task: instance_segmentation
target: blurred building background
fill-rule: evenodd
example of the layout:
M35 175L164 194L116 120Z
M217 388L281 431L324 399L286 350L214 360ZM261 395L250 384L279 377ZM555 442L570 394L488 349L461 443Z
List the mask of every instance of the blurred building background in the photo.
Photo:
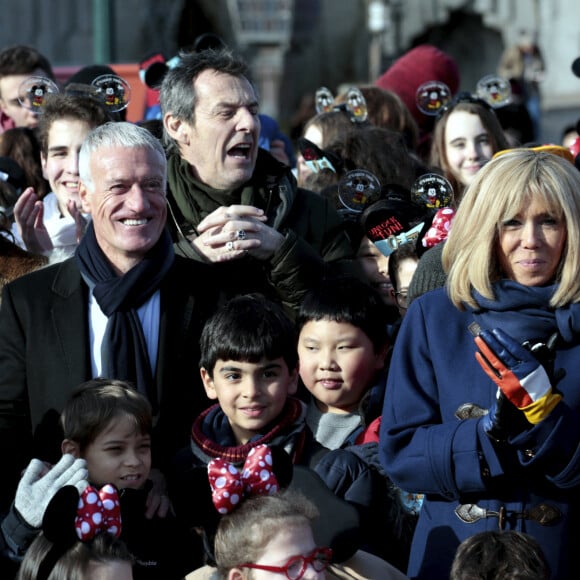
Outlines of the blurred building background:
M132 120L137 120L143 105L143 92L136 74L136 64L152 52L161 52L168 58L175 56L180 48L188 48L202 33L213 32L244 54L250 62L261 94L263 111L276 117L286 129L302 101L323 85L335 91L342 85L353 83L371 83L400 55L418 44L431 43L451 54L459 64L462 78L461 89L473 91L478 80L485 75L494 72L503 49L515 42L521 28L535 33L546 62L546 75L543 84L544 142L558 140L563 126L580 120L580 79L572 75L571 64L580 54L579 0L341 0L153 0L0 0L0 48L17 43L33 44L66 74L90 63L112 63L123 74L127 75L134 91L131 107Z

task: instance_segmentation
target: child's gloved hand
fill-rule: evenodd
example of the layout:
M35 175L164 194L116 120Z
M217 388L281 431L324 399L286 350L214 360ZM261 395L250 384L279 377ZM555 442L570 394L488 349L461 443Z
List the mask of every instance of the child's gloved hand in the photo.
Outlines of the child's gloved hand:
M46 507L56 492L66 485L74 485L81 494L88 484L87 478L88 474L85 459L75 459L71 454L64 454L57 464L48 470L46 464L37 459L32 459L30 463L24 472L17 489L14 506L25 521L34 528L40 528Z
M503 394L512 404L523 412L530 423L537 424L547 417L561 399L561 395L553 393L550 380L544 368L538 361L533 354L500 329L496 328L492 330L484 330L474 339L479 351L475 353L476 358L482 368L491 379L496 383Z

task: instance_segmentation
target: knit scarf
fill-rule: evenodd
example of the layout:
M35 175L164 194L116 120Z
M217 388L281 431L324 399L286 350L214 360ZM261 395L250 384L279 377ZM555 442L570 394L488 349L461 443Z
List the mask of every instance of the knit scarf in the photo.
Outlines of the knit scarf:
M177 154L170 155L168 159L168 181L172 196L181 214L186 222L196 227L202 219L220 207L235 204L249 205L263 209L269 217L268 224L274 227L278 227L280 222L286 214L288 209L286 200L281 199L268 193L268 188L278 184L284 174L283 166L277 163L273 163L271 157L267 162L259 152L255 171L251 180L245 185L235 190L216 190L194 178L191 172L191 165Z
M233 203L240 203L240 192L236 192L215 190L197 180L192 176L190 164L178 155L171 155L168 160L168 181L171 192L179 210L187 222L196 226L201 220L221 206L227 206Z
M95 300L108 319L101 350L102 362L102 373L105 377L130 381L143 393L147 395L155 411L157 403L147 346L137 311L159 288L161 283L173 264L174 254L168 230L164 230L159 240L137 265L122 276L118 276L97 242L92 221L88 227L75 253L75 258L83 278L92 290Z
M557 285L538 287L525 286L511 280L502 280L493 284L493 293L495 298L491 300L484 297L474 290L472 294L479 307L475 310L466 304L467 309L473 312L474 318L482 328L489 329L500 327L513 338L521 342L528 340L537 340L544 341L557 331L565 342L569 343L577 339L577 335L580 331L580 303L571 304L557 309L552 308L549 304L550 300L557 288Z
M202 452L211 458L219 457L235 464L244 462L251 449L261 444L283 444L292 427L302 418L300 430L302 438L299 442L303 442L305 424L304 419L304 406L297 398L289 397L283 411L271 428L267 433L257 436L251 441L241 446L231 446L219 444L227 439L232 439L231 427L227 418L217 403L200 414L193 424L192 431L192 443L198 446Z

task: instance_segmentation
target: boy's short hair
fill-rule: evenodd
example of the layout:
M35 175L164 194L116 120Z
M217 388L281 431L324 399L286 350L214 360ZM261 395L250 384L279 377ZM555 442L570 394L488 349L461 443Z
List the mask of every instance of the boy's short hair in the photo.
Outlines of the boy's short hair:
M418 262L419 258L416 249L415 244L409 243L400 246L390 255L388 265L388 272L391 283L395 292L399 291L399 278L398 273L400 264L404 261L410 259Z
M550 571L541 546L535 538L527 534L513 530L499 531L488 530L474 535L463 541L457 549L450 575L450 580L478 580L488 578L499 578L507 580L548 580L550 576Z
M35 48L27 45L13 45L0 50L0 78L8 76L30 74L40 69L45 72L47 77L54 81L55 79L52 67L48 59Z
M217 360L232 360L256 363L264 359L272 360L282 357L291 371L297 367L298 360L295 328L281 306L260 294L254 293L233 298L215 313L205 324L200 341L200 368L205 368L211 378Z
M226 578L228 570L246 562L253 563L261 557L269 540L283 528L293 525L312 525L313 521L318 517L319 513L314 503L300 492L296 491L285 490L272 495L255 496L244 501L236 510L221 519L215 539L215 554L218 572L222 578Z
M90 128L94 128L112 120L111 116L102 104L95 99L88 96L84 96L60 94L47 95L43 106L38 128L38 137L42 153L46 156L48 152L48 141L50 129L55 121L60 120L64 120L79 121L87 123Z
M128 382L117 380L98 378L83 383L73 390L63 410L60 420L65 440L69 439L77 443L82 451L108 426L112 419L127 416L134 420L135 430L144 434L150 434L152 430L152 410L149 401Z
M297 319L297 326L299 332L306 323L311 321L328 320L341 323L348 323L362 330L372 342L376 352L380 351L388 341L388 325L391 319L389 311L378 293L368 284L353 276L344 276L324 279L320 285L307 293L300 307Z
M244 78L253 85L250 74L250 69L245 59L239 54L227 47L218 47L197 52L184 50L180 51L178 60L175 66L171 67L165 75L160 88L159 99L163 118L168 112L183 122L190 123L195 123L195 111L199 98L196 92L196 81L200 74L207 70L212 70L220 74L230 75L239 78ZM164 144L169 151L176 149L179 145L165 130L164 135Z

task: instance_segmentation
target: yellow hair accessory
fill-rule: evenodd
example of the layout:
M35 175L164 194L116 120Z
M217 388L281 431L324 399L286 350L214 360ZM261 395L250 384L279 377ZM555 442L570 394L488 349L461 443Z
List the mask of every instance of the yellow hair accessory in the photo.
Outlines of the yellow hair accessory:
M495 153L492 158L496 158L506 153L521 150L528 150L538 152L544 152L553 154L561 157L567 160L574 165L574 156L568 148L561 146L552 144L548 144L544 145L532 147L528 147L514 148L501 150Z

